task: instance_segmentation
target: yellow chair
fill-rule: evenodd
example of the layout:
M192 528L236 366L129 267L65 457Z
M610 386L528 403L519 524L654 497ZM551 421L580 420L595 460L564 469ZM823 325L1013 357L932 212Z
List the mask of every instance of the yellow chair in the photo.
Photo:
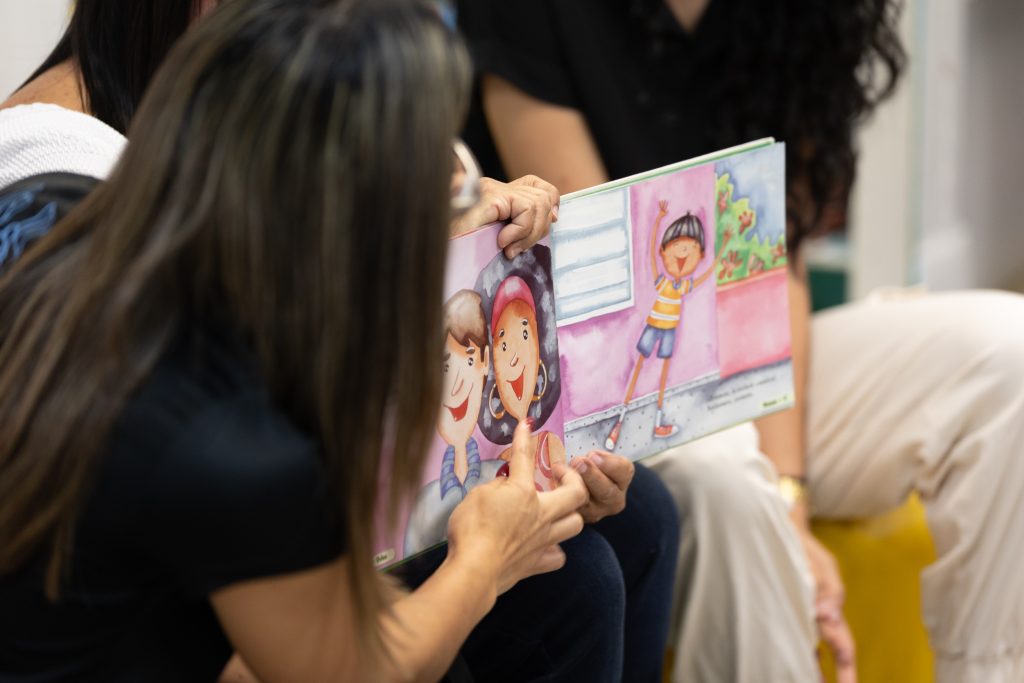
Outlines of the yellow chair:
M864 683L930 683L934 680L932 655L921 618L919 576L922 569L936 558L926 523L924 509L917 497L913 495L903 506L881 517L847 522L815 521L813 527L815 535L837 558L847 590L846 616L857 644L859 682ZM834 667L827 653L822 651L822 664L828 681L834 682Z
M846 616L857 644L858 654L859 683L930 683L934 680L932 655L921 618L919 579L920 571L936 558L926 522L924 508L916 496L911 496L903 506L881 517L847 522L815 521L813 527L814 534L837 558L847 590ZM821 658L826 680L835 683L834 666L828 653L822 649ZM669 683L673 653L670 649L665 664L664 682Z

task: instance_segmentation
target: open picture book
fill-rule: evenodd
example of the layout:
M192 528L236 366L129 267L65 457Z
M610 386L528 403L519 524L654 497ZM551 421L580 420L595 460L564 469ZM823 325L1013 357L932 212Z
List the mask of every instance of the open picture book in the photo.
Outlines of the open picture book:
M764 139L564 196L550 236L510 261L496 247L497 224L457 237L450 245L445 287L442 403L420 493L408 504L395 533L378 539L377 566L391 565L444 542L449 514L473 487L507 474L513 430L520 419L533 418L536 489L553 489L552 464L600 449L638 460L733 425L790 407L793 403L785 244L785 173L783 144Z

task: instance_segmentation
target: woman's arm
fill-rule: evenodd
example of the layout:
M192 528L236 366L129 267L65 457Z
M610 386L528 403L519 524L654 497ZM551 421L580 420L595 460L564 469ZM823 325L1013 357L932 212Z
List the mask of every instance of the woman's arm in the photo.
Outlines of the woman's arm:
M509 82L494 75L486 75L482 78L481 91L486 118L505 170L510 178L531 174L544 178L555 185L560 193L564 194L606 182L609 178L582 113L574 109L551 104L530 96Z
M417 591L399 596L381 622L383 640L391 660L383 670L372 670L356 646L357 623L349 594L349 562L344 558L322 567L290 575L256 580L229 586L210 595L213 606L239 656L261 683L320 681L436 681L445 673L468 634L493 605L497 596L526 576L559 569L565 560L557 544L579 533L584 522L577 510L588 502L586 490L576 471L563 471L558 490L537 494L533 484L533 457L528 426L518 426L509 476L475 488L453 514L449 524L449 554L443 565Z
M218 591L210 597L220 620L243 660L262 683L281 681L399 681L436 680L442 677L471 629L492 608L496 593L496 573L489 558L466 558L446 561L420 589L397 600L384 624L385 644L393 655L393 666L385 672L369 672L356 646L357 625L347 597L348 561L343 559L323 567L292 575L247 582Z
M798 254L790 254L791 264L788 274L788 284L791 330L791 350L796 401L794 408L759 419L756 423L760 435L761 449L772 461L780 474L798 478L805 477L805 450L804 423L808 360L809 360L810 296L804 269ZM798 527L806 528L808 524L808 509L805 501L793 506L791 517Z
M811 304L806 272L798 252L791 255L788 284L791 326L791 343L796 404L793 408L761 419L756 422L760 437L760 449L774 464L779 474L804 480L806 469L805 422L807 381L809 364ZM800 500L793 504L790 514L808 558L808 562L816 584L815 606L817 622L821 636L832 652L836 666L837 680L844 682L856 681L855 648L853 638L842 611L845 600L845 590L836 560L813 535L810 528L808 501Z

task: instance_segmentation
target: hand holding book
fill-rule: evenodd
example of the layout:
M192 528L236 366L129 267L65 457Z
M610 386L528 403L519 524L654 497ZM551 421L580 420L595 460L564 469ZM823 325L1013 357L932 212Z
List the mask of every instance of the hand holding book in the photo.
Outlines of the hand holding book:
M497 245L507 258L512 259L547 236L550 230L550 224L557 221L560 198L558 191L553 185L535 176L528 175L506 184L489 178L480 179L480 201L453 222L451 233L453 237L472 232L484 226L499 222L506 223L499 232Z

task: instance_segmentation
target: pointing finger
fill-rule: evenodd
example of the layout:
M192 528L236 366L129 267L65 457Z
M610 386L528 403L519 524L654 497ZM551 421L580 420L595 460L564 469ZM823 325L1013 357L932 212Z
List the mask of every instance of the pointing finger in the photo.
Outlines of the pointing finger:
M531 429L526 421L520 421L514 431L509 469L509 480L519 485L534 490L534 460Z

